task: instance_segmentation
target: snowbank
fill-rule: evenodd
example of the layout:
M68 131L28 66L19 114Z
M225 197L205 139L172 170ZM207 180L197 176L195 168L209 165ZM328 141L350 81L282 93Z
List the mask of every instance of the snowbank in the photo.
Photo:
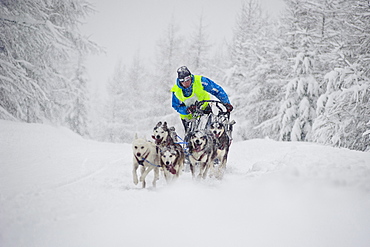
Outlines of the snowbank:
M65 246L190 246L327 246L366 247L370 245L370 154L307 143L286 143L267 140L253 140L232 143L227 173L223 181L207 180L200 182L192 181L190 173L185 173L175 185L167 186L162 178L157 188L141 189L132 183L131 168L131 146L127 144L113 144L88 141L63 128L44 125L0 121L0 245L5 247L20 246L54 247Z

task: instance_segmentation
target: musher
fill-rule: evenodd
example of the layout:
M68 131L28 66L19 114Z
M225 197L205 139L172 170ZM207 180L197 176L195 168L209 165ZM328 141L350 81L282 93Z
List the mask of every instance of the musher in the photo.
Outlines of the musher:
M214 96L224 104L228 112L232 112L233 107L230 103L228 96L221 86L218 85L214 82L208 78L200 75L193 75L186 66L182 66L177 70L178 76L176 83L171 89L172 95L172 107L179 113L186 133L187 133L190 126L190 121L193 117L193 113L195 112L196 108L195 104L197 101L210 100L210 93ZM210 106L206 103L202 107L203 112L207 114L211 112Z

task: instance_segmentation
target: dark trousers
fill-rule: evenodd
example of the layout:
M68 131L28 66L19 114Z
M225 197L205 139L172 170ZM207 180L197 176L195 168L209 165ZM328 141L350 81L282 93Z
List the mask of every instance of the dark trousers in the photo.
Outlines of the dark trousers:
M190 126L190 121L189 121L185 119L181 119L184 129L185 133L185 137L186 136L189 130Z

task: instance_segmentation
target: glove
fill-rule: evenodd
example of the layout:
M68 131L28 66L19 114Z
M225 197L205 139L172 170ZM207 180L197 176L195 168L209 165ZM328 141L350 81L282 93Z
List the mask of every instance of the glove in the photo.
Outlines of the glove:
M227 103L225 105L227 112L231 112L233 110L233 106L231 104Z
M196 110L196 105L192 105L188 107L186 111L190 114L194 113Z

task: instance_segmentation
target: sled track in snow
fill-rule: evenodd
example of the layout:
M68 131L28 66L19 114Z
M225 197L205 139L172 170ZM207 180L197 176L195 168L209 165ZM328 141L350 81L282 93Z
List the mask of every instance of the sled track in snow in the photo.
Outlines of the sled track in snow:
M95 170L82 175L69 180L69 181L61 183L53 187L52 189L59 189L63 188L68 187L77 183L78 183L82 182L99 174L104 171L110 166L115 163L120 161L124 159L121 158L107 163L106 163L97 169ZM83 163L86 163L87 159L85 159Z

